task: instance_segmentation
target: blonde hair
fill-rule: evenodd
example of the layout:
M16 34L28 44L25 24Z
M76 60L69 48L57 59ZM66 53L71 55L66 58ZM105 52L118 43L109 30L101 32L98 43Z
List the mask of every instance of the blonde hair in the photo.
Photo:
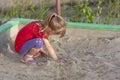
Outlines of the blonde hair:
M60 35L60 37L63 37L66 31L66 23L64 19L60 16L55 13L51 13L53 14L48 15L45 20L44 25L44 30L50 28L52 32L53 32Z

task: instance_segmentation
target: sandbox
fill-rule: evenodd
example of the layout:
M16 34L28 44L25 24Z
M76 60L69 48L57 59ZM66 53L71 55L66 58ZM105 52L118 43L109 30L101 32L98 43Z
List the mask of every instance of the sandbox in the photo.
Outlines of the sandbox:
M90 29L72 28L68 27L67 30L66 35L62 38L58 38L57 36L53 36L49 38L50 42L53 46L58 56L65 58L68 61L65 63L58 63L54 61L49 57L48 59L47 57L47 62L42 61L41 57L35 59L41 64L35 65L27 65L20 62L20 60L21 56L20 56L15 52L14 51L13 44L14 46L14 40L16 35L19 30L23 25L19 24L14 24L14 27L12 27L0 34L0 80L120 80L120 31L112 30L100 30Z

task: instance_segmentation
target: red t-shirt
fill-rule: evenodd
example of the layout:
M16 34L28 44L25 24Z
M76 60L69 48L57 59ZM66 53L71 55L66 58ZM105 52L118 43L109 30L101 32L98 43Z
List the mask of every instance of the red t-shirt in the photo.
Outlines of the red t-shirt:
M34 38L44 38L48 39L48 36L44 34L45 33L39 30L43 28L43 26L37 24L41 21L34 21L32 22L31 22L23 27L18 33L16 37L15 43L14 48L15 46L15 51L18 52L19 52L23 44L27 41Z

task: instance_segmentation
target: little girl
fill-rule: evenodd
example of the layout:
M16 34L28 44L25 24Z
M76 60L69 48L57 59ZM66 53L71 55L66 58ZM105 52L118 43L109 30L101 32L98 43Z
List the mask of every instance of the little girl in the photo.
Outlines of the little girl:
M49 55L53 58L53 60L57 61L61 61L64 62L64 60L63 59L59 59L56 54L48 39L48 38L50 35L54 35L56 34L61 36L59 37L63 37L66 31L66 27L65 27L66 25L65 20L60 16L55 13L51 13L53 14L48 15L44 21L38 21L40 20L34 21L33 21L23 27L18 33L16 37L15 44L15 51L21 55L23 56L21 60L23 63L30 64L36 64L36 61L34 59L38 54L39 53L46 55L50 54ZM43 48L44 44L45 46L48 51L48 53L45 52Z

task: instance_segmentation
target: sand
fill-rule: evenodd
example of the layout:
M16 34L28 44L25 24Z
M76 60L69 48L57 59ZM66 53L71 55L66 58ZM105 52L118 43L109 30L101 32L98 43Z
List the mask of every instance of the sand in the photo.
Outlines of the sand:
M52 60L51 57L42 58L40 57L36 58L39 64L37 65L27 65L20 62L20 60L21 56L14 52L13 47L8 46L10 45L4 46L3 44L1 49L0 56L0 80L120 80L120 31L113 31L97 30L93 30L73 28L67 28L67 32L65 36L64 37L60 39L56 36L54 36L50 37L50 41L54 48L56 52L59 57L62 57L68 61L65 63L58 63ZM45 59L48 61L44 62L44 60Z

